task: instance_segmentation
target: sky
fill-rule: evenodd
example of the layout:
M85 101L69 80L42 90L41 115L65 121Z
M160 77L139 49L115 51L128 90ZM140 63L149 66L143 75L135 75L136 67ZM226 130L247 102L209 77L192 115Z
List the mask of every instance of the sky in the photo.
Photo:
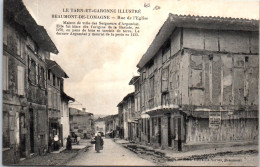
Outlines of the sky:
M109 115L118 113L117 105L127 94L134 91L134 87L128 84L131 78L138 74L136 66L142 56L146 51L162 25L167 18L169 13L185 15L214 16L255 19L259 19L259 1L242 1L234 0L230 1L216 0L123 0L30 0L22 0L31 14L38 24L44 26L59 51L59 55L51 54L51 59L56 61L64 70L68 74L69 78L65 79L64 86L65 92L78 101L70 107L81 108L86 108L87 111L96 114L104 114ZM62 23L62 19L51 18L52 14L62 14L63 8L96 9L141 9L141 13L137 16L143 16L149 19L140 21L140 33L138 37L108 37L62 36L56 35L56 24ZM143 3L150 3L150 7L145 8ZM153 10L155 6L160 6L159 10ZM115 14L122 16L127 16L127 14ZM74 21L79 21L76 19L71 19Z

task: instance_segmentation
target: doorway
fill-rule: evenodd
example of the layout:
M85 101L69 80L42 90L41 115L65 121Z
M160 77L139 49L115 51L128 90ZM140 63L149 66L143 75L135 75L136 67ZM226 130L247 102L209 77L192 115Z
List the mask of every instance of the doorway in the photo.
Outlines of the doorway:
M182 145L181 134L182 136L181 129L181 117L179 117L178 119L177 117L177 121L178 131L177 129L178 133L178 151L182 151Z
M172 132L171 127L171 118L172 117L168 116L168 146L171 147L172 147L172 135L171 130Z
M148 118L147 122L148 126L148 143L150 143L150 120Z
M161 119L159 116L158 121L158 141L160 147L161 145Z
M34 129L34 113L32 108L29 109L30 121L29 120L30 124L30 143L31 153L34 153L34 132L35 134Z
M25 129L26 131L25 124L25 114L20 114L19 125L20 129L19 127L20 141L20 157L24 158L25 156L26 158L26 144Z

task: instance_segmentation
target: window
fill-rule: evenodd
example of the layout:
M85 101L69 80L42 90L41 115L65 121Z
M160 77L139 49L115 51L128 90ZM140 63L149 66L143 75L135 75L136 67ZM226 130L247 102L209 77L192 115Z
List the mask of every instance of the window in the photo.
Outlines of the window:
M17 68L18 72L17 77L17 83L18 95L24 95L24 86L25 88L24 79L24 67L18 66Z
M30 62L29 65L29 79L32 84L36 85L36 62L33 60L28 61Z
M52 98L53 107L55 110L57 105L56 102L57 102L56 97L56 90L54 88L52 92L53 93Z
M140 90L139 79L138 79L135 84L135 92L138 92Z
M37 84L41 85L41 80L40 82L41 76L40 64L38 64L36 72L37 78Z
M144 134L147 134L147 119L144 119Z
M162 70L162 92L164 92L168 91L168 84L169 72L169 68L168 67Z
M20 52L21 51L20 47L21 49L20 44L20 36L18 32L13 28L12 27L8 27L7 34L7 45L10 50L12 50L13 53L18 55L19 56L21 55Z
M46 84L45 86L46 80L45 71L43 67L41 67L40 72L40 83L42 88L46 88Z
M52 89L50 88L48 88L48 105L50 109L52 106Z
M141 102L142 102L141 106L144 107L145 105L145 86L143 83L141 91Z
M162 94L162 102L161 100L162 104L163 105L169 105L169 94L170 93L166 92Z
M146 77L145 74L146 76L146 72L143 72L142 75L142 82L144 82Z
M155 134L155 118L152 118L152 136L156 135Z
M3 68L3 80L2 84L3 90L8 90L8 56L3 55L3 60L2 64Z
M54 74L53 75L53 86L57 85L56 84L56 80L55 82L56 78Z
M141 127L143 133L144 131L144 119L142 119L141 122Z
M17 43L16 50L17 55L22 57L21 50L21 38L18 32L14 33L16 34Z
M149 104L149 108L153 108L154 106L154 77L155 76L151 77L149 81L150 91Z
M3 42L6 46L7 44L7 40L8 30L8 26L6 22L3 24Z
M3 148L11 147L10 146L10 136L9 121L9 113L4 111L3 114L3 125L2 123L3 127Z
M48 73L48 80L50 80L50 78L51 72L49 68Z
M154 76L150 78L150 98L154 98Z
M163 63L166 62L167 58L168 60L170 56L170 47L171 43L170 40L167 40L164 45L162 49L162 61Z

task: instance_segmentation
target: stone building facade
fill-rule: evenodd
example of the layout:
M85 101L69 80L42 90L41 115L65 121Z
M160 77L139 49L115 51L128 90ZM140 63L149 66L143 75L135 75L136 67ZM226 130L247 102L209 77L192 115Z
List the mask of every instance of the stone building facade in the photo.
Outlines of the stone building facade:
M119 132L119 137L129 140L133 140L134 137L136 132L134 129L134 124L135 115L134 96L134 92L127 94L119 104L117 105L118 109L118 116ZM122 129L123 127L123 131Z
M51 60L46 60L47 67L48 71L47 78L48 100L48 110L49 132L49 140L53 140L54 136L58 135L60 142L60 146L63 146L64 144L65 139L68 137L69 133L69 113L68 104L69 100L74 101L74 99L68 96L64 91L64 78L68 78L68 76L60 66L55 61Z
M119 137L119 119L118 114L114 114L116 115L110 115L103 118L105 125L105 129L106 135L112 137L112 138L117 137Z
M71 108L70 106L69 111L70 131L72 133L73 133L82 138L88 138L93 135L94 135L94 127L93 114L85 111L85 108L82 109L84 110L75 109L77 108Z
M3 128L3 147L2 152L3 160L3 164L9 164L18 162L22 157L29 157L34 154L39 155L46 153L48 145L48 126L47 103L47 88L46 75L47 71L46 64L46 59L50 59L50 52L57 54L58 50L51 40L46 31L43 27L38 25L29 13L22 1L16 0L5 0L4 3L3 44L3 76L2 80L3 86Z
M62 142L63 146L67 146L66 145L67 140L69 134L70 136L70 131L69 114L69 103L71 102L75 102L75 99L66 94L63 89L63 80L61 80L61 117L62 133Z
M104 130L106 129L105 120L104 118L99 118L95 120L94 123L95 134L99 132L103 132L104 135L106 131Z

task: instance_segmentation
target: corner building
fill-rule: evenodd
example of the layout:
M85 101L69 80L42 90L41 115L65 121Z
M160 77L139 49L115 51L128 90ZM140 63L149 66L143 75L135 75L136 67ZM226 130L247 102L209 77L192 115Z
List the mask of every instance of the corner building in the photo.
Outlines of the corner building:
M253 20L215 17L185 16L169 14L169 16L159 31L146 52L142 57L137 66L140 73L141 116L148 114L149 116L148 122L149 126L147 135L148 139L142 142L164 149L167 148L181 151L185 150L198 149L236 144L257 143L258 139L258 95L259 63L258 49L259 43L258 20Z

